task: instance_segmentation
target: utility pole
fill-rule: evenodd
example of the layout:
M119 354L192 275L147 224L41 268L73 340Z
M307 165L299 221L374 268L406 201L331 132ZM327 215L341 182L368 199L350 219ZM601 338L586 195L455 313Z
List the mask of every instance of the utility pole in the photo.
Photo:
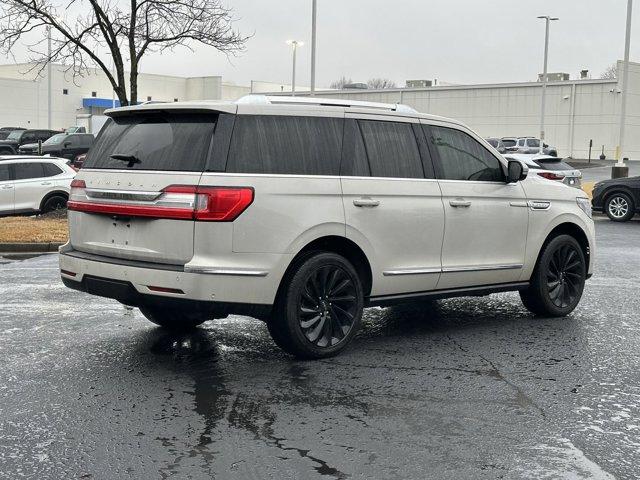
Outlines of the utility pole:
M541 107L540 132L540 138L539 153L544 154L545 124L546 91L547 84L548 64L549 32L550 34L550 22L558 19L557 17L543 16L538 16L537 19L544 19L546 23L545 34L544 59L543 72L542 84Z
M625 166L624 147L625 128L626 116L628 85L629 67L630 45L632 13L633 0L628 0L627 8L626 31L622 83L621 87L622 91L621 104L621 109L619 125L619 140L618 157L617 162L612 171L612 177L615 178L622 176L628 176L628 167Z
M48 98L47 103L48 106L47 111L47 127L50 131L52 127L52 63L51 59L52 51L52 37L51 26L47 26L48 55L47 74L47 81L48 79L47 88L48 93L47 98Z
M304 43L300 41L294 40L288 40L287 43L288 45L292 46L292 58L293 62L292 69L292 96L295 96L296 74L296 62L297 48L304 45Z
M311 49L311 81L310 79L311 96L315 95L316 69L316 37L317 15L317 0L312 0L312 26Z

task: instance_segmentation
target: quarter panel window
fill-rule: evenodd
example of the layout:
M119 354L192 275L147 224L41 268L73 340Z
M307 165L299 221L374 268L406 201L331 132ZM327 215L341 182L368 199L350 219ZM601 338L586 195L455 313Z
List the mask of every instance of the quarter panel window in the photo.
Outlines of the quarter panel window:
M377 177L410 178L424 178L424 172L416 138L411 123L362 120L358 120L358 124L362 134L372 176Z
M504 181L504 174L500 162L489 151L473 138L464 132L454 129L442 127L430 126L431 133L430 139L439 156L441 173L440 178L450 180L491 181Z
M43 166L44 172L44 176L47 177L55 176L60 174L64 172L57 166L53 164L49 163L44 163Z
M226 171L232 173L325 175L339 175L339 169L342 146L343 120L338 118L261 115L242 115L237 117L230 147Z
M19 164L14 164L15 180L24 180L28 179L41 178L44 176L43 165L42 163L17 163Z

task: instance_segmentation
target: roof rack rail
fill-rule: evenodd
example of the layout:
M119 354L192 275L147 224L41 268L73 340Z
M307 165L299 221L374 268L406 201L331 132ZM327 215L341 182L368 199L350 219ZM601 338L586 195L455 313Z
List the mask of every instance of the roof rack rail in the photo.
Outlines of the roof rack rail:
M414 114L419 112L409 106L398 103L393 104L340 99L313 97L298 97L250 94L240 98L235 103L240 104L267 105L298 105L321 106L328 106L352 108L365 108L389 111L401 113Z

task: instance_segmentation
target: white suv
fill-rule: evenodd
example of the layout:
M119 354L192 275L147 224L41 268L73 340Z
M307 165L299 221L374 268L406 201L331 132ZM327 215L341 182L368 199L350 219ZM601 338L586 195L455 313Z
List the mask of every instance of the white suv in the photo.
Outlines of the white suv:
M107 111L109 119L73 183L69 204L70 242L60 249L61 277L68 287L113 299L139 308L150 321L168 328L191 328L209 319L240 313L265 320L276 344L300 358L320 358L338 353L358 332L364 307L425 299L519 291L526 308L540 315L565 316L577 306L593 264L594 229L588 197L580 191L536 176L527 177L527 168L517 161L507 162L479 136L455 120L421 114L405 106L332 100L277 97L252 97L236 103L179 103L136 106Z
M66 164L64 159L40 157L10 156L0 156L0 216L23 214L44 213L63 208L66 204L70 189L70 184L77 172Z

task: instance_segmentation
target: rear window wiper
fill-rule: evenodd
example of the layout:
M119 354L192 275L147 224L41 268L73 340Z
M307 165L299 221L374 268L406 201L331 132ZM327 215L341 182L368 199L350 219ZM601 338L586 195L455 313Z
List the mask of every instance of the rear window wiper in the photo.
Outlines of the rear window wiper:
M117 160L128 162L127 168L131 168L134 164L141 163L140 159L134 155L128 154L121 154L115 153L110 155L110 158Z

